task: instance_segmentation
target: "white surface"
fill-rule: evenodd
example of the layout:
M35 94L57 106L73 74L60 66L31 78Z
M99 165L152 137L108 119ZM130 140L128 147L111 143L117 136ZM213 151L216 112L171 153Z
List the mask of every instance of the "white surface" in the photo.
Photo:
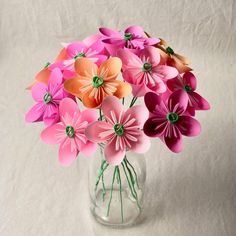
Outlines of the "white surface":
M164 1L154 0L150 1L136 0L123 1L67 0L39 1L15 0L0 0L0 79L1 83L0 110L0 236L64 236L117 235L130 236L149 235L212 236L236 235L236 140L235 136L236 114L235 108L236 90L236 3L232 0L186 1L188 0ZM46 145L40 141L39 136L42 126L38 124L29 125L24 123L24 114L33 103L30 96L24 89L44 63L53 59L60 47L60 43L81 39L95 32L100 25L120 29L133 24L142 25L150 34L165 38L177 51L189 56L198 79L199 92L210 101L213 109L209 112L199 112L197 116L201 122L203 130L201 135L194 139L185 139L185 148L183 153L177 156L171 153L157 140L153 141L152 149L146 155L148 171L145 220L142 224L128 229L120 230L109 229L95 223L90 216L88 208L89 202L87 187L87 161L85 157L80 157L79 163L67 168L61 168L57 161L57 147Z

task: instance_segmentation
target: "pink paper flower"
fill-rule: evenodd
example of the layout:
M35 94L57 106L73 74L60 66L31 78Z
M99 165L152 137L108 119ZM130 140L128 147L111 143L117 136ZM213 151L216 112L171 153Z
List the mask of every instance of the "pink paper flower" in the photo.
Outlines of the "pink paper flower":
M106 47L112 56L116 56L116 53L117 49L121 48L138 49L142 49L146 46L150 45L154 45L160 42L161 41L157 38L148 38L143 29L139 26L131 26L127 28L126 28L124 32L116 31L113 30L108 28L103 27L98 30L107 38L101 40L105 43L114 47Z
M63 83L63 76L61 70L58 68L56 68L51 71L50 76L48 81L48 85L47 85L43 83L37 83L33 86L31 90L32 96L36 103L27 113L25 117L26 122L35 122L44 121L45 125L49 126L55 123L59 120L58 107L61 100L66 97L71 96L64 90Z
M149 148L150 144L149 138L143 133L142 128L144 123L148 116L148 112L144 106L139 105L129 108L125 113L123 105L119 101L119 99L113 96L107 96L104 100L101 106L102 111L105 117L105 121L97 121L88 126L85 133L89 140L97 143L101 143L106 142L104 152L105 158L109 164L114 165L119 165L122 161L125 156L126 151L129 150L138 153L142 153L146 152Z
M195 115L195 110L209 110L210 108L210 106L208 102L202 97L197 93L195 92L197 85L197 81L195 76L191 72L187 72L182 75L184 76L179 75L175 78L167 81L167 85L168 87L172 92L180 89L186 91L186 92L188 96L188 106L187 110L191 115Z
M176 77L178 75L178 71L173 67L165 65L160 65L160 55L158 51L155 47L150 46L141 50L139 56L138 56L126 49L122 49L118 51L118 55L121 59L123 64L122 68L123 72L123 76L126 81L131 84L132 88L133 95L138 97L143 96L148 92L153 91L159 93L164 93L166 90L166 86L165 81L172 78Z
M80 151L81 152L86 155L90 155L95 152L96 148L96 144L88 140L85 135L85 130L88 124L97 120L96 110L92 109L80 111L75 101L69 98L64 98L60 103L59 108L60 122L53 125L43 130L41 134L41 138L45 143L50 144L59 144L59 161L62 165L67 166L71 164L76 158Z
M192 117L184 115L188 104L188 95L182 90L178 90L173 93L165 103L160 96L154 93L147 93L145 96L145 103L150 113L149 119L145 122L144 127L144 132L147 136L152 137L159 137L167 146L172 152L178 153L182 151L183 145L182 139L182 135L189 136L195 136L199 134L201 130L200 123Z

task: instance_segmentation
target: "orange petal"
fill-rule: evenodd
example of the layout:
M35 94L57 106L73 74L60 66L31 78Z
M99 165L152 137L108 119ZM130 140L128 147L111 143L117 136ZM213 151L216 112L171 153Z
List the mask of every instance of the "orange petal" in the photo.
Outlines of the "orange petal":
M179 60L185 65L189 65L190 64L190 60L187 58L179 54L174 53L174 55L173 56L177 58Z
M102 97L98 100L95 99L95 96L91 96L92 88L90 91L86 92L83 96L82 101L85 107L90 108L96 108L100 106L104 98L105 97Z
M80 98L84 97L83 96L83 94L80 90L81 86L83 86L78 78L73 78L75 79L69 79L64 82L64 89L69 93Z
M66 50L64 47L60 52L58 56L56 57L55 61L57 62L58 61L62 61L67 59L67 55Z
M27 89L25 90L31 90L32 88L36 83L36 81L33 82L25 88Z
M160 63L161 64L166 64L167 60L169 59L169 55L165 52L159 48L158 49L158 50L160 54L161 57L159 58L161 58Z
M97 65L90 60L91 59L83 58L78 58L75 62L75 71L80 75L86 77L94 77L92 76L97 75Z
M98 70L98 75L104 77L105 74L107 79L114 78L115 78L121 70L122 65L122 61L117 57L112 57L102 63Z
M117 89L115 93L113 95L119 98L122 98L128 96L132 91L132 87L126 82L116 80L118 81L116 81L118 84Z
M51 71L47 68L45 68L39 72L36 76L35 79L39 82L47 84L49 79L50 73L51 75Z
M180 74L183 73L188 72L186 71L190 71L193 70L189 67L185 65L179 61L175 60L174 57L173 58L169 58L167 62L167 64L171 66L176 68Z

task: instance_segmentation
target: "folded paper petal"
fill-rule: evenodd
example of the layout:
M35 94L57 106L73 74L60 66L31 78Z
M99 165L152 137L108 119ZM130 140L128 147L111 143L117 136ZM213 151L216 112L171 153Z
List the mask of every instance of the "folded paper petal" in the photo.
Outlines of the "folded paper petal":
M60 102L59 109L60 116L64 116L63 117L67 114L72 117L73 117L76 112L78 113L80 112L77 104L75 101L69 98L65 98Z
M127 83L122 81L116 80L117 85L115 93L113 95L118 98L122 98L128 96L132 91L132 86L131 88L130 84Z
M92 76L97 75L97 67L98 69L97 65L90 60L86 58L78 58L75 62L75 71L76 71L78 75L85 77L94 77Z
M187 107L188 103L188 96L186 92L182 90L178 90L174 92L173 92L169 98L168 103L168 107L170 112L172 112L176 113L180 115L184 113Z
M191 92L190 96L189 97L191 102L193 106L196 110L209 110L210 108L210 104L201 96L197 93L195 92Z
M109 28L102 27L98 29L100 30L99 31L104 35L110 37L121 37L121 33L120 33L117 31L115 31Z
M69 140L69 138L68 138L60 145L59 152L59 162L64 166L68 166L72 164L72 163L76 158L78 154L78 150L77 149L73 149L71 148L71 144Z
M151 46L147 46L147 47L144 48L146 49L141 50L140 55L141 60L144 62L148 62L152 64L154 66L159 64L160 62L160 56L159 52L156 47Z
M146 94L144 98L145 104L149 111L153 113L155 110L156 106L160 106L160 105L162 102L162 100L160 96L155 93L151 92L150 92Z
M193 73L189 72L185 72L187 73L184 73L183 78L184 85L189 85L191 87L192 91L195 91L197 86L197 82L196 78Z
M183 143L182 136L178 130L174 126L173 129L175 129L176 135L177 136L170 136L172 137L166 136L164 137L164 141L169 149L173 152L178 153L182 151L183 147Z
M168 125L168 122L165 117L151 117L145 122L144 127L144 132L147 136L152 137L162 137L164 134Z
M45 84L41 83L37 83L32 87L31 91L33 99L37 102L38 102L42 101L44 96L47 91L47 86Z
M42 131L41 136L41 138L45 143L50 144L57 144L62 142L65 138L63 135L65 132L65 127L60 123L58 123L48 127Z
M139 136L137 138L137 142L131 142L131 146L130 150L136 153L144 153L148 151L150 147L151 143L149 138L142 132L141 132Z
M94 143L90 141L87 141L85 145L84 144L80 150L81 152L82 153L87 156L90 156L95 153L95 152L97 148L97 144Z
M186 136L196 136L200 134L201 130L201 126L199 122L195 119L189 116L180 116L178 121L177 126L181 133L182 134Z
M45 110L45 106L44 106L43 102L39 102L33 106L26 114L25 117L25 121L30 123L31 122L42 121L43 117L43 114Z

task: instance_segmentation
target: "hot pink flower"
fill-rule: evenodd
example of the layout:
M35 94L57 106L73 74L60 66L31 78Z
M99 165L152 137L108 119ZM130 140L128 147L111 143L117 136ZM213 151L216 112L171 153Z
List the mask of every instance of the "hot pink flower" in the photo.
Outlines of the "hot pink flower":
M143 133L142 128L144 123L148 116L148 112L145 107L140 105L129 108L125 113L123 105L119 101L119 99L113 96L107 96L104 100L101 106L102 111L105 117L105 121L97 121L88 126L85 132L89 140L99 143L106 142L104 151L105 157L108 163L112 165L116 165L120 164L125 156L126 151L129 150L138 153L142 153L146 152L149 148L150 144L149 138Z
M76 103L72 99L68 98L64 98L60 103L59 107L59 111L60 117L61 122L58 123L44 129L41 134L41 137L44 142L48 144L60 144L59 153L59 161L62 165L69 166L76 158L80 151L81 152L86 155L91 155L96 149L96 144L88 140L85 135L85 130L88 124L97 120L96 110L93 109L85 110L81 112L80 111Z
M167 85L168 87L172 92L180 89L186 91L186 92L188 96L188 106L187 110L191 115L195 115L195 110L209 110L210 108L210 106L208 102L202 97L197 93L195 92L197 85L197 81L195 76L191 72L187 72L182 75L184 76L179 75L175 78L167 81Z
M150 137L159 137L167 146L170 150L177 153L182 151L183 146L182 139L182 135L189 136L195 136L199 134L201 130L200 123L192 117L184 115L188 104L188 96L183 90L179 90L171 94L166 103L162 100L161 96L151 92L145 95L145 103L150 113L149 119L145 122L144 129L145 134Z
M160 65L160 52L154 47L150 46L145 48L140 51L140 55L138 56L126 49L122 49L118 51L118 55L121 59L123 64L122 68L123 72L123 76L126 81L131 84L133 91L132 91L134 96L144 96L148 92L153 91L159 93L164 93L166 90L166 86L165 81L172 78L176 77L178 75L178 71L173 67L165 65Z
M36 103L28 112L25 117L26 122L35 122L44 121L45 125L52 125L52 124L57 122L59 118L58 109L59 104L61 100L65 97L71 96L64 90L63 81L63 76L61 70L58 68L54 68L51 73L48 81L48 85L47 85L43 83L37 83L33 86L31 90L32 96Z

